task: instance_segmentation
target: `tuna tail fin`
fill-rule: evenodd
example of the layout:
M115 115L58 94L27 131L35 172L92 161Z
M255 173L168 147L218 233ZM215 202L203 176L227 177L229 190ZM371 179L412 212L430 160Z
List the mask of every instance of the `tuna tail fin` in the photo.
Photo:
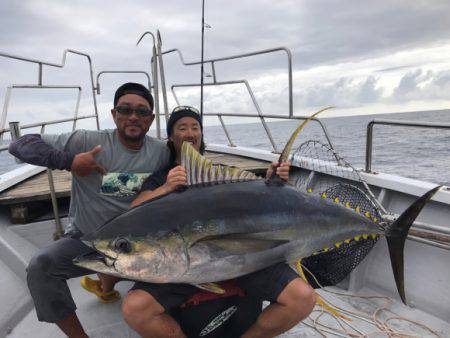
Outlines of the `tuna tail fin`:
M429 191L419 198L402 213L386 230L386 237L389 250L392 268L398 292L404 304L406 304L406 300L404 286L404 248L407 235L412 224L424 206L441 187L442 186L437 186Z
M325 111L335 107L334 106L330 106L322 109L317 112L313 114L302 123L292 134L285 146L278 160L279 164L288 160L291 150L295 140L300 132L308 122L315 118L318 115L324 111ZM282 182L276 174L276 170L273 170L271 177L268 177L266 181L268 182L272 181L277 182Z

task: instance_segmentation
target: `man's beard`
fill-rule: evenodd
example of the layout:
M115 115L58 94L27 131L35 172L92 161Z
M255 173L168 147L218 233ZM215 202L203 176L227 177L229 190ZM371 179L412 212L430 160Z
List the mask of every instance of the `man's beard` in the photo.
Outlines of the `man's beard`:
M125 129L118 129L119 134L120 134L125 141L134 142L142 141L144 139L145 135L145 133L141 132L140 134L133 136L127 135L125 131Z

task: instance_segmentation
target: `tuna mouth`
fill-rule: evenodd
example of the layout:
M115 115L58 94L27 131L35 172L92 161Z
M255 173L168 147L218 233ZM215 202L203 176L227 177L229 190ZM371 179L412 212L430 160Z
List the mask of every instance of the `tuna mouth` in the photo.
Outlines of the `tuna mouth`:
M73 261L75 263L79 263L87 261L102 261L106 266L105 256L99 252L95 251L93 251L76 257Z
M93 262L102 262L105 266L116 269L115 268L115 263L117 259L117 258L112 257L105 254L97 250L93 246L94 251L78 256L74 259L73 260L74 263Z

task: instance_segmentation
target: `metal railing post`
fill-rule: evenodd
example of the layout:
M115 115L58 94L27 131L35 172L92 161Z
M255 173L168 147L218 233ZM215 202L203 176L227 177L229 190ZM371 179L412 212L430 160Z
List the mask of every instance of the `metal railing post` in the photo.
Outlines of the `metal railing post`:
M270 131L263 117L263 114L258 104L251 88L247 80L244 80L245 85L249 93L253 103L260 117L261 122L269 139L273 149L274 153L278 153L279 152L270 132Z
M166 88L165 76L164 69L162 51L161 52L162 43L161 36L159 30L157 30L157 50L159 65L160 77L161 85L161 89L163 101L164 113L167 122L169 118L169 113L168 106Z
M55 241L59 239L62 235L64 231L62 225L59 213L59 210L57 200L53 174L52 169L48 168L46 169L49 185L51 198L52 206L55 222L55 231L53 235L53 238ZM43 134L45 130L45 123L41 128L41 134Z
M373 135L373 131L374 121L370 121L367 127L366 146L365 171L370 173L371 169L372 155Z
M47 172L50 190L52 206L53 207L53 211L55 222L55 231L53 235L53 240L58 240L62 235L64 231L62 225L60 218L55 188L54 183L53 173L51 169L47 169Z
M97 130L100 130L99 118L98 113L95 85L94 80L94 74L91 59L89 55L75 50L68 49L64 52L69 53L71 53L86 57L88 60L89 65L89 69L91 84L91 90L93 99L95 119L96 119ZM66 54L64 54L64 62L65 60Z
M80 86L79 89L77 99L74 115L74 119L73 124L72 131L73 133L76 129L76 126L78 117L79 105L80 105L81 95L82 88Z
M215 64L213 60L211 63L212 74L213 78L213 82L216 83L217 81L216 73L215 68Z
M156 46L153 46L153 57L151 61L151 65L153 81L154 91L154 99L155 109L157 128L157 135L158 139L161 139L161 123L160 118L159 97L158 76L158 62L157 55Z
M264 128L272 146L274 154L275 153L280 153L277 148L275 143L273 139L269 129L267 125L263 116L259 116L262 124Z
M153 85L154 107L156 118L156 128L157 138L161 140L161 129L160 122L159 103L158 83L158 79L157 68L158 70L157 61L157 53L155 35L151 32L147 31L142 34L138 41L136 45L140 45L139 44L144 37L144 36L149 35L152 37L153 44L152 51L152 56L150 66L151 64L151 70Z
M180 104L177 96L174 90L174 86L171 86L171 91L175 101L178 107L179 105L180 107Z
M11 142L13 142L17 140L21 135L20 126L18 121L12 121L14 122L9 122L11 138ZM15 161L19 164L24 162L15 157Z
M6 122L8 108L11 95L11 90L12 90L11 86L8 86L6 90L5 97L2 114L0 121L0 126L1 130L4 130ZM0 141L4 140L3 139L3 133L1 133L0 136Z
M42 80L43 76L43 67L42 63L38 63L38 85L41 86L43 82Z
M217 115L221 123L223 129L229 142L229 146L234 147L235 147L234 143L233 143L229 134L223 120L221 115L219 114Z

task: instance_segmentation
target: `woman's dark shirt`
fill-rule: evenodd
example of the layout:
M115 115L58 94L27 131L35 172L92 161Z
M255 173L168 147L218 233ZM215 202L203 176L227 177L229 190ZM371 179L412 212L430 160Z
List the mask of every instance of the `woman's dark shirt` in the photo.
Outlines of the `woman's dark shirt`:
M176 162L172 162L166 167L162 169L155 172L146 179L143 183L140 191L154 190L161 186L166 182L168 173L170 170L176 166Z

